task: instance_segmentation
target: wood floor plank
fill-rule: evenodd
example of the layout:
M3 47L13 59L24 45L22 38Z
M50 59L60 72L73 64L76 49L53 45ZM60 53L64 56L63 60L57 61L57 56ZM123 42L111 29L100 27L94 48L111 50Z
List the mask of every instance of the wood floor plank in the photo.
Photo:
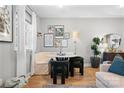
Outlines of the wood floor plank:
M78 72L78 70L75 70L75 74L74 77L70 77L69 75L69 78L65 80L65 85L68 85L73 86L71 85L75 86L86 85L90 85L95 84L96 76L95 78L95 73L100 70L97 68L92 68L88 67L84 69L84 74L82 77ZM51 84L53 83L52 78L51 80L50 75L34 75L29 79L28 83L23 87L26 88L41 88L46 85ZM61 79L62 78L58 77L57 82L57 84L61 84Z

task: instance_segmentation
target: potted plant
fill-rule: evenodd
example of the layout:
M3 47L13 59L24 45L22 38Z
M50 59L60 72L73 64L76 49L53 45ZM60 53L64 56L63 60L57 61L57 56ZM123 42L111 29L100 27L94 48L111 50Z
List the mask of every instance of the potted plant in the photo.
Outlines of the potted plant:
M99 37L94 37L92 40L91 50L93 50L93 54L95 55L90 58L91 62L91 66L94 68L98 68L100 63L100 57L98 55L102 54L101 53L98 48L99 44L100 44L100 40Z

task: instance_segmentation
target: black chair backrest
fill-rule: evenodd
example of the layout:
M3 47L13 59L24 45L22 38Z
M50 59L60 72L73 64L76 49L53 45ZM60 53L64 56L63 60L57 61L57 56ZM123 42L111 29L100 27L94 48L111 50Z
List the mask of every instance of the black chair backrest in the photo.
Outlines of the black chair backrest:
M56 57L56 60L51 59L50 62L51 66L64 66L69 64L69 60L68 57Z
M71 63L74 63L77 62L75 63L80 62L78 63L82 62L83 60L83 57L76 56L78 57L71 57L70 60ZM82 60L82 61L81 61L81 60Z
M57 65L55 66L59 65L57 66L61 65L59 66L68 64L69 61L68 60L62 61L51 60L50 64L51 63L52 66L53 64L54 66Z
M56 57L56 60L59 61L68 61L70 59L67 57Z

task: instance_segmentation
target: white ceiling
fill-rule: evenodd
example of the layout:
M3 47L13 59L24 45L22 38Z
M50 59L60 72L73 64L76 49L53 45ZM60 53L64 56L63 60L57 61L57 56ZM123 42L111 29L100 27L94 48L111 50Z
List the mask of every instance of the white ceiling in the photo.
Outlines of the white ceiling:
M55 17L60 18L66 17L69 18L67 17L72 18L87 17L124 17L124 7L120 7L119 5L73 5L65 6L61 7L53 5L49 6L51 5L32 5L30 6L40 17L51 18L57 18Z

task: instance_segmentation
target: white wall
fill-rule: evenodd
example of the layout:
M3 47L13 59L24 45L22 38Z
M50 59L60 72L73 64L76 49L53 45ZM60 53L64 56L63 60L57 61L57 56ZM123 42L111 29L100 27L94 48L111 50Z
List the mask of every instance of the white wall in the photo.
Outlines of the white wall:
M16 69L16 57L15 53L13 49L13 43L4 43L0 42L0 78L6 79L12 77L14 77L16 72L15 73Z
M121 28L120 32L122 37L122 40L120 48L124 50L124 19L122 20L121 21Z
M16 52L14 50L14 43L13 42L11 43L4 42L0 42L0 78L5 79L3 80L16 76ZM13 32L14 34L14 29ZM14 39L14 36L13 37Z
M90 62L91 51L90 47L92 38L96 36L101 37L103 37L103 35L111 33L120 33L121 35L122 27L122 21L124 24L124 18L42 18L38 18L38 32L47 33L47 26L50 25L64 25L65 32L79 31L80 33L80 40L77 45L77 53L83 57L84 57L85 61L85 65L88 62ZM42 51L58 51L58 49L54 48L44 48L43 45L43 37L42 35L42 39L38 39L37 44L37 52ZM68 46L69 45L67 49L64 49L64 51L74 51L74 46L72 41L70 38Z
M37 37L37 41L36 52L42 51L41 50L42 47L41 47L43 43L41 42L42 38L40 36L38 39ZM38 15L36 21L37 19L37 32L43 32L41 27L42 23L42 22L39 16Z

